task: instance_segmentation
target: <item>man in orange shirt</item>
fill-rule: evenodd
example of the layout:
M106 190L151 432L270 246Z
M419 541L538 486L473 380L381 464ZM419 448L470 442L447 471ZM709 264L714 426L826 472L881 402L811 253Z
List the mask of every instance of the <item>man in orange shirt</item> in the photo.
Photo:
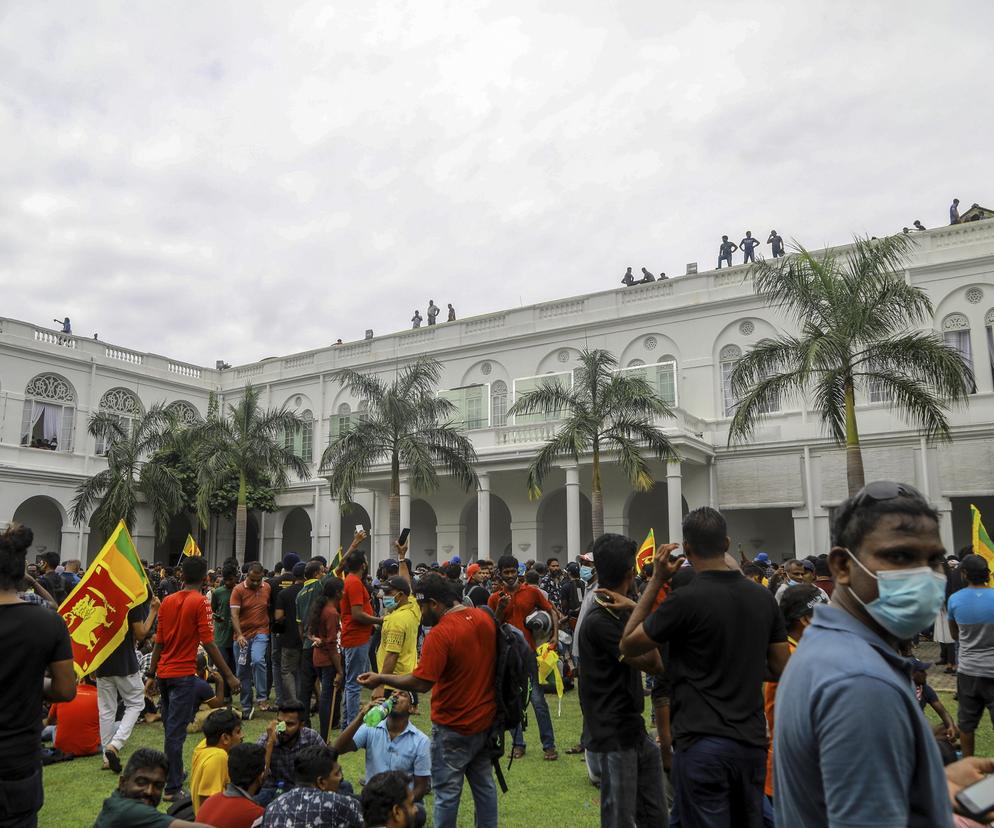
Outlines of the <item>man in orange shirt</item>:
M361 689L357 678L370 669L369 649L373 626L383 624L383 619L374 615L371 598L363 579L368 567L364 553L357 549L348 554L344 560L345 577L343 594L340 600L341 630L341 648L345 677L343 721L352 722L358 714L361 698Z
M231 593L230 604L234 641L233 645L239 678L241 682L241 712L243 721L251 719L254 712L253 683L255 692L261 699L267 695L268 664L267 655L270 631L269 614L271 587L264 579L265 571L260 563L255 562L248 565L245 581L235 586Z
M520 630L533 651L537 648L532 634L526 623L527 617L537 610L548 612L552 622L551 641L558 643L558 632L557 615L551 604L537 587L519 582L519 568L517 559L507 554L499 559L497 567L500 574L500 590L491 595L487 605L494 611L498 623L508 623ZM555 742L555 735L548 706L538 678L537 659L533 659L529 666L531 670L531 703L535 713L546 761L554 761L558 759ZM512 758L524 757L526 747L522 729L520 725L514 733Z
M90 756L101 752L101 742L99 725L98 696L96 687L85 682L78 685L76 695L72 701L54 704L50 707L46 724L54 726L53 747L65 754L75 756Z
M189 722L193 719L196 707L197 647L202 646L234 692L240 690L240 682L232 673L213 640L212 611L209 603L201 591L206 581L208 566L204 557L185 558L182 565L183 589L167 596L161 604L155 645L146 678L158 678L161 697L161 712L164 731L164 747L169 766L163 800L173 801L182 795L183 767L183 747Z

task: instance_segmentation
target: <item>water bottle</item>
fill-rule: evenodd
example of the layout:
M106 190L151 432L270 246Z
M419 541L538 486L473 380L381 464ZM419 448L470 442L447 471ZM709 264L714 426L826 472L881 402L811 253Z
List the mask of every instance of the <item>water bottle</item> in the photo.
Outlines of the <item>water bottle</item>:
M390 697L366 713L363 720L364 724L370 727L375 727L385 719L391 712L393 705L393 698Z
M238 664L243 667L247 664L248 660L249 652L249 646L239 648Z

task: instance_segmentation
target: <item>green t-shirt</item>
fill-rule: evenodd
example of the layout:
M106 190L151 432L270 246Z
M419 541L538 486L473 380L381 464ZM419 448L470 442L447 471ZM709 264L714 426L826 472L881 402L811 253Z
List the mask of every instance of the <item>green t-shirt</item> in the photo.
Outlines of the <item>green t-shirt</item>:
M169 815L152 808L144 802L122 796L119 790L115 790L111 796L104 800L103 807L94 824L93 828L167 828L177 819Z
M233 641L233 631L231 618L230 601L231 590L222 585L212 591L211 602L214 630L214 642L219 649L231 648Z
M306 628L313 602L323 588L323 584L321 579L315 579L306 582L298 594L296 600L296 607L298 623ZM310 639L309 635L305 633L303 637L303 649L308 650L314 647Z

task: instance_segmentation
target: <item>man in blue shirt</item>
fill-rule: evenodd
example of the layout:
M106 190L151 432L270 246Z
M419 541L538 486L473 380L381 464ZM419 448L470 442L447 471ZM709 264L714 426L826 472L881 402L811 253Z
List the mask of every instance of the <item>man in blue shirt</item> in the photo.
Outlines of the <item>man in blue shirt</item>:
M899 645L929 624L944 597L943 562L945 551L939 537L937 513L919 492L905 484L883 481L867 485L841 506L834 525L829 563L836 583L830 606L815 606L814 618L789 663L778 688L775 737L776 825L843 828L872 825L877 828L952 827L951 792L994 771L994 761L971 758L943 768L936 741L915 697L911 680L912 661L897 654Z
M950 630L954 639L959 642L959 652L957 665L958 719L963 756L974 756L976 729L986 709L994 711L994 590L989 587L990 571L986 560L980 556L971 554L964 557L958 570L966 584L966 588L960 590L949 597L947 606Z
M334 742L333 748L340 755L362 748L366 753L365 780L369 780L378 774L389 771L400 771L413 776L413 797L418 809L417 825L423 825L427 817L422 801L428 790L431 776L430 739L409 721L414 699L409 691L395 690L392 695L393 705L390 714L374 727L368 726L362 722L367 712L378 705L380 701L368 703L361 708L358 715Z

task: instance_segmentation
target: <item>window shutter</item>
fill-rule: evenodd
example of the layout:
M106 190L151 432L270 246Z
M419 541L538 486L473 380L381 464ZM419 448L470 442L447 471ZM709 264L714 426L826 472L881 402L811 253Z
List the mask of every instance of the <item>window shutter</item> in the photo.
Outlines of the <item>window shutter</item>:
M21 434L21 445L29 445L31 441L31 429L34 401L30 399L25 399L22 415Z
M59 451L70 453L73 451L74 425L75 423L75 408L68 406L61 407L61 434L59 446Z

